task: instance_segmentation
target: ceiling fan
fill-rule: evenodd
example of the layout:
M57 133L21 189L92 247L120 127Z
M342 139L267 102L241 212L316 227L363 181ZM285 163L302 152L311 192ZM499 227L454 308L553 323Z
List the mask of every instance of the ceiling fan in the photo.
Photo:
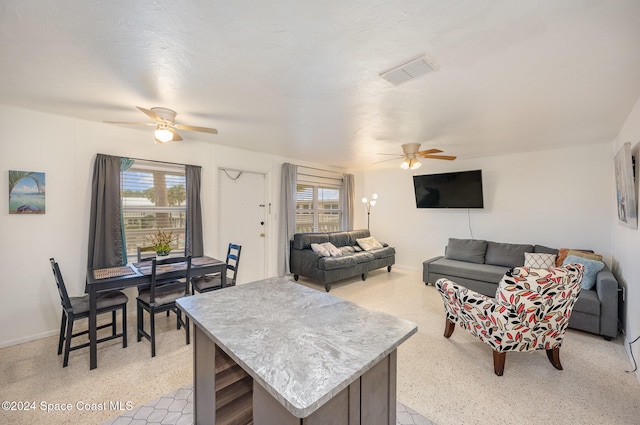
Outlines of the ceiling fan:
M212 128L193 126L175 123L176 112L168 108L154 107L150 109L146 109L141 107L136 107L142 112L152 119L154 123L144 122L131 122L103 121L106 123L132 125L142 125L155 126L154 137L154 143L160 143L162 144L174 141L184 140L176 130L180 130L202 132L214 134L218 134L217 130Z
M378 155L393 155L396 157L378 162L374 164L402 158L404 159L400 166L407 171L409 169L414 170L420 167L421 164L417 157L424 158L446 160L455 160L457 156L441 155L436 154L443 152L438 149L431 149L420 151L420 143L408 143L402 145L403 155L379 153Z

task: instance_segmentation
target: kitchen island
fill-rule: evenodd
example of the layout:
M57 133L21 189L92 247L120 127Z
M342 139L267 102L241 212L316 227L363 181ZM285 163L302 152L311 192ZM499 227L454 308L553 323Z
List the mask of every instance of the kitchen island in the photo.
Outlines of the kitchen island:
M396 377L397 347L418 330L414 323L383 313L366 309L355 304L281 278L271 278L255 282L179 299L176 303L194 323L194 415L196 424L311 425L315 424L374 425L396 425Z

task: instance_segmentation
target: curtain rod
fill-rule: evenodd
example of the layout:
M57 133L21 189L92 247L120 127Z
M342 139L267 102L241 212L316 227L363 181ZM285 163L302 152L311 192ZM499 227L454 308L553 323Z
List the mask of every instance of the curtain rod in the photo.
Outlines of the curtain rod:
M306 166L298 165L297 167L301 168L305 168L320 171L329 172L339 174L344 174L338 171L329 170L318 168Z
M188 164L171 162L148 159L138 158L127 156L119 156L121 157L130 159L134 160L145 161L154 162L172 165L190 166L203 168L201 167L203 166Z
M344 178L328 177L315 175L302 173L298 173L298 175L305 176L314 177L324 179L342 181L343 179Z

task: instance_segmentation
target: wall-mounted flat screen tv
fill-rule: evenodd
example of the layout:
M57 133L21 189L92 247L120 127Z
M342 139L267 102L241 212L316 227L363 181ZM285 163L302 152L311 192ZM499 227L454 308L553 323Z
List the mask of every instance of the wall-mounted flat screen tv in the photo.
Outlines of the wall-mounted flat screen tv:
M414 176L414 188L417 208L484 208L483 199L482 170L473 170L467 171Z

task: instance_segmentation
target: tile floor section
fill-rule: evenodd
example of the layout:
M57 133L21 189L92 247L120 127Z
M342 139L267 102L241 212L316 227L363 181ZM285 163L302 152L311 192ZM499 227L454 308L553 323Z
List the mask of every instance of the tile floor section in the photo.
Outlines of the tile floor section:
M193 389L192 385L188 385L180 389L134 409L104 423L101 425L149 425L153 424L174 425L193 425ZM437 425L409 408L398 402L397 405L397 425Z

